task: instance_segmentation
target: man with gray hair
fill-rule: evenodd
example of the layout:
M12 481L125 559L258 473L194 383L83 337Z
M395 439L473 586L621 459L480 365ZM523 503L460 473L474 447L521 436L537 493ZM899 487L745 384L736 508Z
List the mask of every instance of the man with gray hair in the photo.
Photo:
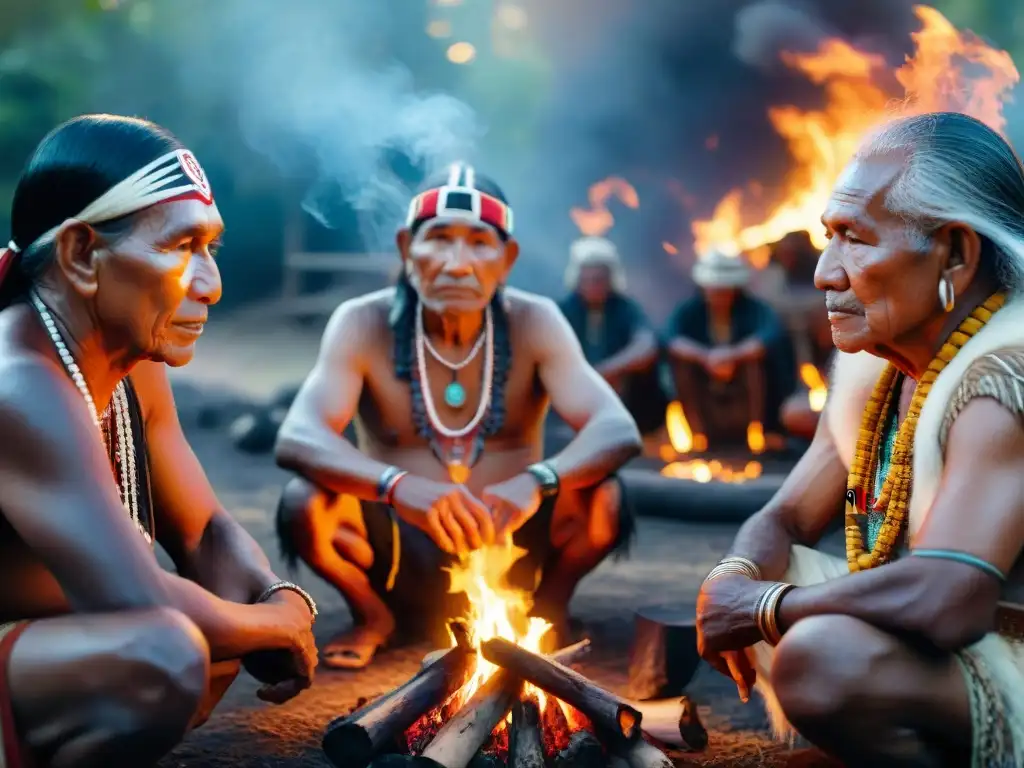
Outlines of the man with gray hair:
M667 400L659 381L659 345L657 337L643 310L637 302L626 295L626 277L618 250L610 240L600 237L584 237L575 241L570 248L570 257L565 274L565 284L569 294L558 304L580 342L587 360L616 391L644 434L663 425Z
M895 766L1024 766L1024 328L1024 167L1004 138L977 120L949 112L897 119L868 139L838 180L822 218L830 240L816 269L838 353L828 403L811 446L774 499L743 526L725 559L708 575L697 602L698 647L703 657L748 690L753 683L764 693L777 731L795 730L846 765ZM812 549L844 508L845 558Z

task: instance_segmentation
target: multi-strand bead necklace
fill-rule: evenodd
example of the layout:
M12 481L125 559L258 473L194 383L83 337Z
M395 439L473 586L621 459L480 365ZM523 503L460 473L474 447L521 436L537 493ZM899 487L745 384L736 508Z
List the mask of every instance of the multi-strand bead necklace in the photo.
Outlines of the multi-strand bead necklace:
M930 363L917 385L906 416L897 433L888 471L877 499L871 505L872 482L877 470L881 442L893 408L898 409L900 372L893 364L887 365L875 386L864 413L847 485L845 528L848 565L851 572L866 570L888 562L907 522L912 482L913 442L922 407L936 379L965 343L977 333L1004 304L1006 296L997 292L975 309L948 338L936 356ZM858 510L857 503L860 498L875 511L883 513L883 519L871 552L866 551L858 518L872 510Z
M112 395L111 402L101 418L83 374L64 340L52 314L37 294L33 291L30 296L31 303L39 316L69 376L84 400L109 454L112 440L114 444L114 458L116 466L114 477L122 503L132 522L148 543L152 543L151 534L141 520L139 490L135 448L129 403L124 381L119 382Z

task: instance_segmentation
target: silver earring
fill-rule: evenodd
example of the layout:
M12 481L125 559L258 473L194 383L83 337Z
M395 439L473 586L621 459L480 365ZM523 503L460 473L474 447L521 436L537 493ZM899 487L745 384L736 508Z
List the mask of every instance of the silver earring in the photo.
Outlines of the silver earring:
M952 311L955 305L955 296L953 287L947 276L941 276L938 286L938 292L939 302L945 312L948 313Z

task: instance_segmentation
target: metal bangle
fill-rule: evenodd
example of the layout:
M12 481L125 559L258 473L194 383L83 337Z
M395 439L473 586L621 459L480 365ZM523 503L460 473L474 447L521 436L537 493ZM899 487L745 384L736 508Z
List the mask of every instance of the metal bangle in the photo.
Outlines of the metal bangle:
M389 466L381 475L377 485L377 497L379 501L390 506L395 488L400 480L409 473L395 466Z
M263 603L270 599L276 592L287 590L295 593L305 602L311 614L312 620L314 623L318 615L318 609L316 603L310 594L300 586L292 582L286 581L279 581L270 586L257 598L256 603Z
M794 587L794 585L783 583L773 583L760 596L755 609L755 622L765 642L775 647L780 641L783 636L778 627L778 610L782 597Z
M708 582L723 575L741 575L756 581L761 580L761 572L759 567L750 559L738 556L731 556L723 559L713 568L706 577L704 582Z

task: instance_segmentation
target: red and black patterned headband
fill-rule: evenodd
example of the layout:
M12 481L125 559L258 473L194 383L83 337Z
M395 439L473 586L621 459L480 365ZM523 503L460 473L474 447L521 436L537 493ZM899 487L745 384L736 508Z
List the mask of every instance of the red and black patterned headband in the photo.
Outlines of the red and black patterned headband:
M412 227L416 222L441 216L448 216L486 223L511 236L513 232L513 213L507 204L495 197L479 190L475 185L475 172L472 166L458 163L451 166L447 182L444 186L426 190L415 197L410 204L406 225Z

